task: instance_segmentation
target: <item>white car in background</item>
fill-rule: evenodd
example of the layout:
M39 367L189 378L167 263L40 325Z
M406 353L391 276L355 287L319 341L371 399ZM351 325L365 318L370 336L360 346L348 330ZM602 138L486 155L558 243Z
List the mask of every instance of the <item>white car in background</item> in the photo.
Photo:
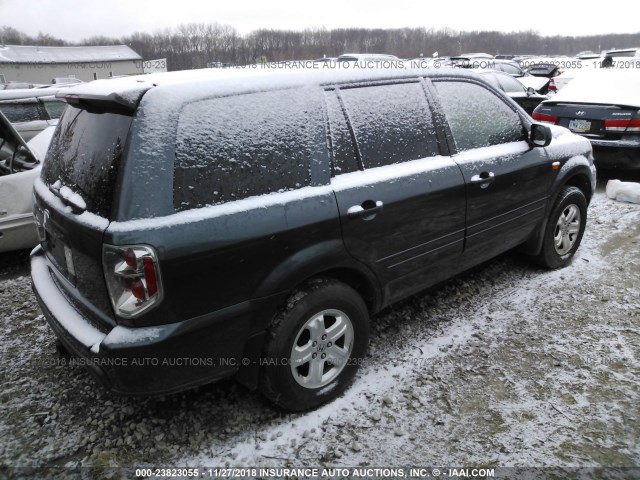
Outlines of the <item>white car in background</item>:
M582 73L553 97L541 103L534 111L532 116L535 121L562 126L577 134L589 139L592 145L596 166L600 168L612 168L628 170L640 170L640 70L630 69L598 69Z
M41 166L56 126L49 126L27 143L22 138L4 115L0 114L0 253L33 247L38 243L38 239L32 211L33 197L33 183L40 173Z

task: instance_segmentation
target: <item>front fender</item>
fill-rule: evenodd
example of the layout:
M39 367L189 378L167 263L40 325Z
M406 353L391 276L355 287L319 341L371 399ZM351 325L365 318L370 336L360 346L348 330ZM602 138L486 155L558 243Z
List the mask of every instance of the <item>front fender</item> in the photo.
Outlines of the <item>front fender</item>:
M528 241L523 245L522 249L526 254L536 255L540 253L546 229L547 219L561 190L567 185L576 186L584 192L588 204L596 189L596 172L591 144L587 139L574 134L565 128L551 125L553 139L551 143L545 150L550 161L555 162L560 162L559 172L551 186L545 211L544 221Z

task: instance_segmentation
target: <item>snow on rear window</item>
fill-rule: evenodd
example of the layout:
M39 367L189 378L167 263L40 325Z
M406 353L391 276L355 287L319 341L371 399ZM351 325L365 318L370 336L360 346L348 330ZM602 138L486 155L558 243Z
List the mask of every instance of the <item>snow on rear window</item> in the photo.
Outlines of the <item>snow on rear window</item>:
M313 168L328 168L319 90L298 89L247 94L211 99L189 104L181 112L178 124L174 184L174 206L177 211L218 204L264 194L301 188L310 185Z

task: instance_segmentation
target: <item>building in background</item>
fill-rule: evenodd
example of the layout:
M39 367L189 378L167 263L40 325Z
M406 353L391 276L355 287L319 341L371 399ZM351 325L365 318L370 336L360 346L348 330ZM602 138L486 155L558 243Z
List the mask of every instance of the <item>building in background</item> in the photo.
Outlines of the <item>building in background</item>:
M86 82L98 79L109 78L114 76L138 74L143 73L143 58L126 45L100 46L69 46L59 47L0 45L0 83L11 82L25 82L47 84L53 83L55 78L75 78Z

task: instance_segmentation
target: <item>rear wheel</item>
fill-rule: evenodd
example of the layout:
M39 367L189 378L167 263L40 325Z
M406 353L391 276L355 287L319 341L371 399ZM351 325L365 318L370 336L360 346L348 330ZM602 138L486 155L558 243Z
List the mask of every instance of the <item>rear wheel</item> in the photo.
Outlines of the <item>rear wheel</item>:
M268 334L261 373L261 389L264 395L282 408L298 411L314 408L339 396L350 384L365 353L368 342L368 313L366 305L356 291L347 285L332 279L315 279L302 287L291 296L285 310L274 318Z
M569 186L564 188L559 195L548 219L541 252L537 257L537 262L548 268L554 269L563 267L568 264L578 248L585 230L587 215L587 201L582 191L576 187Z

